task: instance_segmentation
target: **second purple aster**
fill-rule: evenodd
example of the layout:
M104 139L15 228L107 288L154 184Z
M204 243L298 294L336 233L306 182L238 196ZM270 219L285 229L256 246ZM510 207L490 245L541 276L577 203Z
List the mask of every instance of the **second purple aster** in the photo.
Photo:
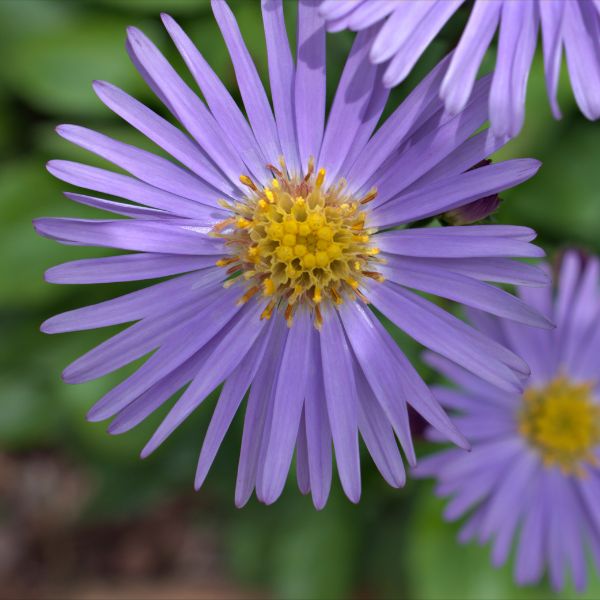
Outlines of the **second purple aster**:
M494 79L489 100L492 127L497 135L517 135L524 122L526 88L530 69L537 43L538 30L541 31L547 90L554 116L559 119L560 113L556 98L561 62L564 49L574 95L583 114L590 120L600 119L600 2L596 0L475 0L469 20L453 54L450 66L441 84L441 95L449 111L456 113L464 108L469 98L484 55L498 30L498 49ZM377 29L370 48L371 61L384 67L384 83L391 88L405 79L425 50L465 0L322 0L320 12L327 19L330 32L347 28L356 31Z
M474 323L494 339L511 348L530 363L532 373L522 394L508 393L480 380L438 356L429 356L430 364L447 375L459 389L435 388L435 395L446 408L457 413L454 422L474 445L471 453L448 450L424 459L414 472L420 476L434 476L438 479L437 494L450 497L444 516L450 521L466 516L467 520L460 534L461 541L476 540L481 543L491 542L493 563L497 567L505 562L515 548L515 581L521 585L537 583L548 570L553 589L559 590L566 585L566 573L570 573L578 591L586 587L587 551L600 571L600 264L597 258L582 259L574 252L568 252L563 260L555 298L551 288L521 289L521 296L558 324L554 331L537 330L477 313L472 314ZM432 438L441 441L436 432L430 432Z
M35 221L38 233L62 243L117 248L128 252L117 256L72 262L49 269L47 279L52 283L79 284L171 278L125 296L55 316L44 323L43 332L54 333L134 323L72 363L63 374L69 384L93 380L149 354L144 364L90 409L90 420L113 419L108 431L119 434L135 426L187 385L141 454L150 455L220 384L224 384L200 453L195 486L201 486L229 426L248 392L235 500L241 507L255 491L261 502L273 503L282 492L295 451L298 483L320 509L326 504L332 480L332 445L342 486L352 502L360 498L359 434L388 484L402 487L406 477L399 444L411 466L416 463L406 406L410 405L445 437L464 448L468 445L372 310L373 305L420 343L509 392L518 393L530 370L518 356L414 291L445 297L520 323L548 328L548 320L521 300L487 282L543 286L548 279L541 269L511 259L544 255L532 242L535 232L523 227L487 226L410 228L410 224L457 209L527 180L540 168L537 160L515 160L473 168L506 142L481 129L488 117L489 77L478 81L464 110L455 117L446 113L437 91L447 69L447 61L435 68L384 124L378 124L388 96L368 55L372 31L357 35L326 119L325 25L315 2L299 2L297 58L291 54L280 0L262 2L274 113L231 11L225 2L213 2L213 10L231 57L245 110L245 116L191 41L173 19L163 15L163 22L205 98L201 101L141 30L129 29L127 48L138 70L181 127L175 126L116 87L99 81L94 89L105 104L173 157L171 161L82 127L63 124L59 135L113 163L128 175L68 161L50 161L49 172L65 181L127 202L68 192L69 199L118 215L100 220L46 218Z

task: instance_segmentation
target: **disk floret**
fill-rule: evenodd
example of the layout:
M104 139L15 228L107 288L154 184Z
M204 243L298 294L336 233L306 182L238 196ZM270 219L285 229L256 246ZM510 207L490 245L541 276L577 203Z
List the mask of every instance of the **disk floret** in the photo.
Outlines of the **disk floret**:
M316 327L322 322L321 307L325 304L338 305L357 298L367 302L362 290L365 276L381 283L384 279L377 271L379 249L372 245L371 237L375 230L366 227L367 213L362 207L376 197L375 189L358 200L346 192L346 182L341 180L332 186L325 185L326 169L315 170L311 160L306 176L302 178L288 176L285 163L281 160L281 169L269 165L274 177L268 186L261 187L244 174L239 179L251 190L244 201L232 205L223 201L222 205L232 212L232 216L214 227L214 234L224 238L230 254L217 262L219 266L227 267L231 278L225 285L231 285L242 276L249 284L240 301L245 302L260 292L268 300L261 318L269 318L276 308L283 310L290 326L297 307L304 306L313 311Z
M565 377L557 377L544 388L528 388L523 395L524 404L519 417L519 431L540 453L546 466L557 466L566 474L584 475L583 465L586 463L597 466L597 460L593 452L595 447L600 444L600 407L592 398L592 384L571 382Z

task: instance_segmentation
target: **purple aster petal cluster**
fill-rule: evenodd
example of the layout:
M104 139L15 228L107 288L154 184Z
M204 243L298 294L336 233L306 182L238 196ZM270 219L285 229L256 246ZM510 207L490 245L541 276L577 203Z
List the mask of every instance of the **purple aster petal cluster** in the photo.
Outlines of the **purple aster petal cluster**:
M464 108L471 94L481 62L493 38L498 30L498 50L493 83L489 100L492 128L497 135L517 135L524 123L526 87L539 31L541 32L548 97L555 117L560 119L560 110L556 99L562 55L564 51L575 98L583 114L592 121L600 118L600 4L595 0L475 0L469 20L453 54L449 68L441 84L440 92L448 110L456 114ZM393 87L405 79L425 50L464 2L464 0L323 0L319 11L327 19L329 32L347 29L359 31L376 27L370 51L370 59L384 68L383 79L386 86Z
M437 91L449 68L445 59L414 90L384 123L380 123L388 92L368 54L377 29L360 32L350 52L328 115L326 110L325 23L314 0L299 1L297 48L292 56L280 0L262 2L273 110L232 11L224 1L213 1L213 11L231 58L244 108L243 113L187 35L171 17L163 14L163 23L203 96L202 100L139 29L129 28L126 47L132 62L174 119L169 121L110 83L96 82L93 87L101 101L170 156L166 158L80 126L61 125L58 134L113 164L119 172L63 160L51 160L47 169L59 179L102 196L68 192L66 197L110 214L102 219L42 218L35 221L36 232L64 244L114 248L125 252L109 257L78 260L51 268L45 276L50 283L74 284L165 279L120 297L51 317L41 328L49 334L128 324L125 328L66 367L63 377L69 384L90 381L147 356L145 363L97 402L88 415L92 421L112 419L108 430L115 435L132 429L185 387L141 453L151 454L216 389L222 387L201 449L195 487L202 486L224 436L246 397L235 501L242 507L255 491L261 502L273 503L281 494L295 453L299 487L322 509L331 487L333 447L341 483L349 499L357 503L361 492L359 435L387 483L398 488L406 482L401 448L410 466L416 463L408 416L409 404L446 438L466 449L468 444L373 311L374 306L399 328L429 349L508 393L518 394L530 372L524 361L492 338L459 320L419 292L446 298L521 324L548 328L548 318L493 283L543 286L548 278L541 269L512 259L543 256L529 228L505 226L421 227L411 225L486 198L529 179L540 168L536 160L522 159L477 166L507 141L481 128L487 122L491 77L478 80L465 106L456 114L447 113Z
M520 295L558 324L555 330L536 330L474 311L470 314L472 322L494 339L524 358L531 367L531 375L522 394L509 393L485 382L438 355L428 354L427 361L457 385L453 388L440 386L434 389L435 396L446 409L455 413L454 422L473 444L471 453L448 449L422 460L414 472L417 477L436 477L438 495L450 498L443 516L448 520L467 518L458 538L462 541L491 542L493 564L499 567L515 549L514 577L518 585L537 583L548 570L553 589L559 590L566 585L565 573L569 572L578 591L586 586L586 553L590 550L596 565L600 565L600 386L598 366L600 346L600 262L596 257L583 258L575 252L569 252L563 258L556 294L549 288L521 288ZM430 431L430 439L442 441L437 433Z

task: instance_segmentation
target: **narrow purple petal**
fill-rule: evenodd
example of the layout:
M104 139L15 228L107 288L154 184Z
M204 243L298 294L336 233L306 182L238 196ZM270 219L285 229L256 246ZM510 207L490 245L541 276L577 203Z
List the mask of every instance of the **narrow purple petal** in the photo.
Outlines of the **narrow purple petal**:
M318 157L322 141L325 118L326 86L326 62L325 53L326 49L324 20L319 16L318 7L318 0L299 0L298 6L297 53L297 62L294 99L299 152L303 170L306 171L310 157Z
M525 106L526 84L537 41L538 17L537 5L531 2L521 3L505 2L502 9L497 62L490 97L490 117L493 132L499 136L509 135L516 136L522 128L525 114Z
M464 1L465 0L443 0L430 4L429 11L425 14L421 15L416 22L411 23L406 36L401 41L384 74L384 84L389 87L397 85L405 79L428 46ZM427 3L412 3L422 5Z
M310 347L312 320L308 312L298 311L287 338L278 375L274 398L273 415L265 462L263 466L261 493L263 501L267 504L273 503L281 494L289 470L298 433L304 402L308 364L311 357Z
M413 144L402 152L397 159L391 160L388 166L378 171L377 182L378 195L374 202L373 207L383 204L392 197L401 192L432 169L450 154L455 152L456 148L468 139L488 119L488 95L492 77L487 76L479 81L464 111L433 128L431 132L421 137Z
M577 103L582 112L588 119L593 120L600 118L600 19L590 2L565 2L563 25L563 29L566 59L573 90Z
M302 494L307 495L310 491L310 477L308 460L307 439L306 435L305 414L303 410L300 422L297 439L296 454L296 474L298 486Z
M324 385L329 418L340 479L345 493L352 502L356 503L360 500L361 482L358 437L358 411L352 354L336 310L331 309L326 312L320 336Z
M482 281L487 281L524 286L549 286L550 278L547 272L537 266L507 258L431 258L399 256L386 254L387 266L396 269L405 264L410 265L413 269L433 267L443 268L449 271Z
M284 157L291 174L302 174L297 141L294 102L295 78L295 67L290 47L284 19L283 0L262 0L262 11L268 55L269 76L271 87L271 92L279 137Z
M549 100L554 117L560 120L561 114L557 99L557 94L562 54L562 24L565 2L540 2L539 5L541 25L544 60L546 87Z
M350 303L340 312L344 325L358 361L370 386L393 427L411 464L416 464L406 409L406 402L410 403L419 413L451 440L462 447L469 447L467 443L438 404L428 388L410 364L399 348L374 315L357 303ZM376 361L372 359L376 354L381 358Z
M44 275L47 282L61 284L85 284L108 283L127 281L134 281L157 278L184 273L206 268L214 265L214 258L209 256L187 256L162 254L140 253L101 258L78 260L62 264L48 269Z
M159 219L168 219L176 216L171 213L161 210L108 200L81 194L77 194L65 191L64 195L69 199L76 203L92 207L107 212L131 218L156 220Z
M286 322L280 315L274 315L273 336L251 388L246 410L241 446L235 494L235 503L238 508L245 505L249 499L255 486L259 467L261 448L269 434L270 425L268 421L269 407L272 402L275 388L276 376L280 367L282 353L288 333Z
M437 107L441 106L438 95L439 86L449 59L444 59L423 79L377 131L357 158L352 169L348 172L347 177L352 190L359 190L367 185L376 171L398 148L409 132L428 115L430 106Z
M244 42L235 18L225 0L212 0L211 4L214 15L228 49L233 65L238 85L247 114L255 136L262 150L264 156L273 162L281 153L281 149L276 125L267 96L253 61Z
M440 92L448 111L454 114L460 112L465 105L471 93L480 64L497 28L503 4L503 0L490 0L475 3L467 25L455 50L447 72L442 83Z
M332 436L330 427L323 381L321 352L318 332L313 330L311 344L312 352L312 360L310 361L305 402L305 417L309 473L313 504L318 511L325 507L330 490L332 474Z
M205 255L218 256L223 254L221 241L208 236L208 227L193 227L193 220L186 225L186 221L115 220L92 220L65 218L40 218L33 221L37 234L59 241L67 241L92 246L106 247L143 252L152 252L185 255Z
M543 251L538 247L516 237L497 235L493 225L485 226L461 226L432 228L410 229L391 231L378 234L375 239L381 251L390 254L409 257L461 259L475 258L540 257L544 256Z
M340 170L352 148L354 142L369 106L375 81L377 68L370 63L367 57L368 50L373 36L373 31L367 30L358 34L345 65L328 119L318 164L326 168L329 182L334 182L338 177Z
M79 383L94 379L111 372L147 354L165 342L173 333L186 327L189 321L198 311L198 303L191 302L189 297L186 302L179 306L172 301L168 311L148 317L120 332L94 348L69 365L63 372L63 379L69 383ZM203 299L209 306L221 303L227 298L227 294L218 288L210 293Z

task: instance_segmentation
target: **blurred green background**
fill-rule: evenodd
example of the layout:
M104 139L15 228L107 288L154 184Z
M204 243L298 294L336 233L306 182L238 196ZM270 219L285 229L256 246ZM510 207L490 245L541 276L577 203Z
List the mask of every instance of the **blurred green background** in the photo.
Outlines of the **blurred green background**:
M205 0L3 0L0 4L0 332L0 597L153 598L374 598L451 599L547 598L548 587L517 589L511 583L510 566L495 571L489 564L488 550L455 544L456 526L442 523L441 506L428 482L410 482L404 490L391 490L364 456L362 502L354 507L343 496L336 480L327 509L318 514L298 491L292 474L284 496L271 508L252 500L242 511L232 506L241 427L239 418L228 436L202 492L193 493L192 484L199 447L211 413L210 402L188 420L154 456L141 462L137 455L164 412L122 437L108 437L103 424L88 424L84 417L91 404L125 375L121 372L89 384L68 386L59 379L62 368L107 336L106 330L50 337L39 333L39 323L55 313L106 299L134 288L128 285L54 286L43 282L43 271L54 264L87 256L100 256L101 250L62 246L34 236L30 219L41 215L97 216L92 210L73 205L60 194L69 187L52 179L43 166L49 158L68 158L94 163L98 160L61 140L52 130L59 123L74 122L147 147L147 142L104 108L91 89L92 79L108 79L162 112L123 50L127 24L142 27L183 73L183 67L157 17L161 9L176 16L229 88L236 93L233 70ZM522 135L501 152L503 158L530 156L542 159L544 167L535 179L506 194L497 221L533 226L550 256L568 243L600 252L600 126L587 122L577 113L564 72L559 95L564 114L561 122L553 122L546 100L541 58L537 56L529 85L527 122ZM257 0L231 2L262 76L266 74L266 54ZM389 104L393 106L455 42L466 17L464 11L448 26ZM353 36L340 34L328 38L330 97ZM586 598L600 598L600 583L594 573ZM418 360L418 348L401 341L413 360ZM558 597L574 597L571 590Z

